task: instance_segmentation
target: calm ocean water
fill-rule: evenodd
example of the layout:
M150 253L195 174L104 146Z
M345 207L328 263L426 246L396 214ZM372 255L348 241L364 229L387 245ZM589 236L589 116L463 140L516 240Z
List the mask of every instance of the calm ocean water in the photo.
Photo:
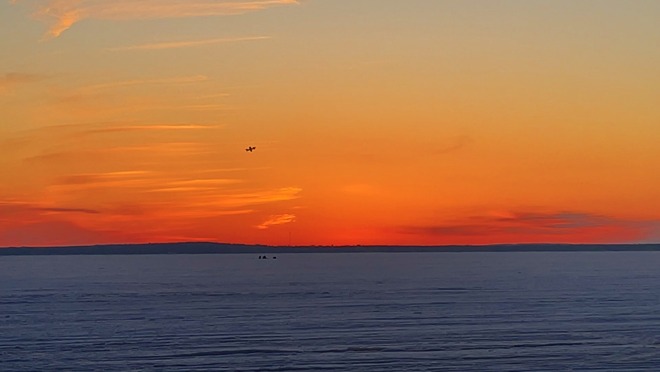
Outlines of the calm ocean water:
M234 370L239 371L457 371L658 370L660 366L660 252L540 253L392 253L344 254L279 254L277 259L259 260L257 255L48 256L0 257L0 371Z

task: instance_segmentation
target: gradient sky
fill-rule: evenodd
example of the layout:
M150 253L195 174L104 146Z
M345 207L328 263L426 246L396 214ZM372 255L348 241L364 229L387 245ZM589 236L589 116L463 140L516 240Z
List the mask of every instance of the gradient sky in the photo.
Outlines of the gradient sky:
M239 243L294 244L475 244L515 242L660 242L660 0L5 0L0 2L0 246L146 242L203 240ZM258 147L252 154L243 150L248 146Z

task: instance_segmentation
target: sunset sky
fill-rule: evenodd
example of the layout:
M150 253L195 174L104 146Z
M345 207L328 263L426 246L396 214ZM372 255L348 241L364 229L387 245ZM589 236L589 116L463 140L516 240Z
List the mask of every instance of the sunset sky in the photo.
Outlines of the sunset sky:
M545 242L660 242L660 0L9 0L0 1L0 246L197 241L286 245L403 244L419 245Z

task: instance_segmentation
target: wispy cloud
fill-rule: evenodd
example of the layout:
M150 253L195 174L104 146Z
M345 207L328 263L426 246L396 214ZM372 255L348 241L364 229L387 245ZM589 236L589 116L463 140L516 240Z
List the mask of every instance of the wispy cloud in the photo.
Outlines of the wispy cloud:
M275 215L271 216L264 222L257 226L258 229L267 229L273 226L291 223L295 221L296 216L292 214L283 214L279 215Z
M13 216L19 215L24 212L35 212L48 214L59 213L72 213L95 214L101 213L100 211L88 208L81 208L65 206L57 206L47 205L43 203L39 203L28 201L24 201L0 200L0 212L9 213Z
M471 144L474 140L469 136L465 135L461 135L453 138L447 143L436 146L434 150L434 154L438 155L450 153L455 151L460 150Z
M407 226L398 230L404 233L432 237L454 241L463 239L467 243L483 240L492 242L502 239L507 241L524 242L530 238L536 241L543 239L548 242L560 241L565 242L580 242L615 241L619 237L621 241L640 240L649 234L654 221L629 220L594 214L567 211L546 213L505 211L483 216L475 216L452 222L420 226Z
M46 0L39 3L35 17L51 23L45 38L55 38L78 22L85 19L122 20L177 18L232 15L261 10L276 6L298 4L298 0ZM16 3L24 0L12 1Z
M223 128L223 125L215 124L208 124L189 122L176 122L170 123L156 122L115 121L117 122L93 122L78 124L70 124L50 125L32 129L17 132L21 137L16 138L25 140L37 138L51 140L55 138L61 139L66 138L72 138L77 140L80 135L99 134L110 132L156 131L191 131Z
M164 187L148 190L151 192L180 192L203 191L216 191L225 186L235 184L241 183L243 180L235 179L201 179L179 180L162 183Z
M253 41L270 39L272 37L266 36L254 36L250 37L222 38L218 38L199 40L180 41L170 42L164 42L129 46L110 48L106 49L106 50L115 52L120 51L149 50L155 50L172 49L196 47L218 44L237 43L235 42Z
M88 91L122 87L140 85L149 85L172 84L185 84L205 82L210 79L204 75L193 75L191 76L185 76L151 79L137 79L118 81L114 81L109 83L105 83L90 85L80 89L84 91Z
M181 105L162 105L145 106L140 108L143 110L157 110L164 111L162 110L185 111L223 111L240 110L240 108L234 107L224 104L185 104Z
M106 147L93 149L78 149L49 152L43 152L39 154L25 157L23 160L29 163L53 163L72 162L77 163L82 159L100 157L104 158L113 157L120 157L124 158L137 155L147 156L150 158L158 159L162 162L164 157L175 158L180 159L185 156L195 156L212 154L213 150L209 146L202 143L194 142L164 142L159 143L131 146Z
M115 126L111 126L95 129L91 129L82 133L83 134L93 134L102 133L121 132L144 131L168 131L191 130L210 129L218 127L216 126L193 124L170 124L164 125L137 125Z
M13 73L5 73L4 75L0 75L0 94L20 85L35 82L43 79L44 77L40 75L35 74L19 73L11 72Z
M115 172L93 173L68 175L61 178L59 180L56 184L65 185L96 184L105 184L112 182L141 179L152 174L152 172L146 171L119 171Z
M217 193L200 198L195 201L191 201L190 205L194 207L215 208L241 208L250 206L288 201L298 199L303 189L295 187L284 187L275 189L249 192Z
M83 208L66 208L56 207L54 208L40 208L40 210L45 212L52 213L77 213L92 214L96 214L100 213L99 211L91 209Z

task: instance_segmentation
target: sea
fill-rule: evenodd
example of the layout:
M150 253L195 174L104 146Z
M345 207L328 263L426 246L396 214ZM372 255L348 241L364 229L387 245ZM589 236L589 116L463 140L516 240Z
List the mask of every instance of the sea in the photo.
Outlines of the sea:
M257 254L10 256L0 257L0 371L652 371L660 369L660 252L472 252L468 253L304 253L269 255L264 260Z

